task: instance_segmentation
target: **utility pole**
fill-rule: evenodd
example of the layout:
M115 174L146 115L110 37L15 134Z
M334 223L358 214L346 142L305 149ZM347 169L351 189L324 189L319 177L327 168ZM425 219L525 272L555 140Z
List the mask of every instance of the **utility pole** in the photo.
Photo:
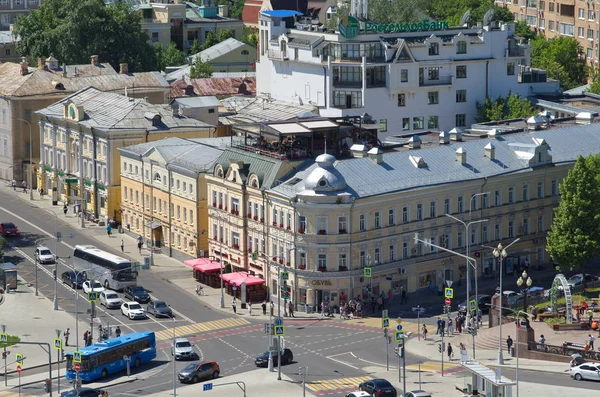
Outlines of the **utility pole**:
M444 353L445 351L444 334L442 330L442 335L441 344L437 345L439 346L439 350L441 354L441 375L443 378L444 374Z
M308 367L306 366L304 367L299 367L299 375L302 376L303 397L306 397L306 385L307 369Z
M60 395L60 367L62 348L62 344L60 345L61 347L57 349L57 394ZM61 330L57 329L56 332L57 338L60 338L61 332Z
M278 318L281 318L281 269L278 265L278 296L277 294L278 300ZM278 359L278 380L281 380L281 336L278 336L278 344L277 348L278 352L277 351Z
M3 348L4 366L4 374L5 386L8 386L7 375L7 361L8 353L6 349L6 344ZM2 330L2 334L6 334L6 325L2 324L0 327Z

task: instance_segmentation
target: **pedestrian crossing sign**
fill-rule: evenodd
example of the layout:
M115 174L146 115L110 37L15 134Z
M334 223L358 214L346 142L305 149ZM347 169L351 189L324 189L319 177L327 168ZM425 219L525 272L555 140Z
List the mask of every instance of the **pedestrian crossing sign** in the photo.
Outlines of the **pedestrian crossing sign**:
M397 343L402 343L404 339L404 332L402 331L395 331L394 334L394 342Z
M453 299L453 288L445 288L445 298Z
M23 364L23 354L17 353L16 354L16 362L17 364L22 366Z
M8 342L8 338L7 334L0 334L0 342Z
M476 301L474 300L470 300L470 311L475 311L476 309Z
M81 363L81 353L78 351L74 351L73 354L73 362L76 363Z
M289 279L289 273L287 272L281 272L281 280L284 281L290 280Z
M369 267L365 267L364 270L363 274L365 278L371 278L372 276L372 268Z
M274 328L274 335L277 336L285 336L285 326L283 325L275 325Z
M382 328L385 329L389 328L390 326L390 319L388 318L382 318Z
M58 338L54 338L54 346L57 350L61 350L62 348L62 339Z
M98 299L98 293L96 292L88 292L88 301L91 302L96 302Z

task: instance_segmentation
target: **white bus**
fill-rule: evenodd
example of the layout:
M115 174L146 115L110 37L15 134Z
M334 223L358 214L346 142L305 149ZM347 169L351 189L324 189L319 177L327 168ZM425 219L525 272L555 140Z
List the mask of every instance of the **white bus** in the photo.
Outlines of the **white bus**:
M74 250L73 267L79 271L86 272L85 277L90 280L98 280L105 288L115 290L121 290L128 285L136 285L139 266L139 262L133 262L129 260L99 249L94 246L88 245L77 245Z

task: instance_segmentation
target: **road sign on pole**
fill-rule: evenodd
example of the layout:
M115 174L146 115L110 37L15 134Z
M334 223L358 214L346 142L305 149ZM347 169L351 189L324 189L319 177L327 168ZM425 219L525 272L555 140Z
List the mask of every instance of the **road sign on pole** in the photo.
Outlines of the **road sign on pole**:
M288 281L289 279L289 273L284 271L282 273L281 271L280 277L281 275L281 280L284 281Z
M388 309L384 309L383 311L382 309L382 318L386 318L390 317L388 315Z
M373 277L372 276L372 268L370 267L365 267L363 271L363 273L364 277L369 278Z
M398 324L396 327L397 331L402 331L403 327L401 324Z
M17 364L22 366L23 364L23 354L17 353L16 354L16 362Z
M446 284L448 288L451 288L453 283L453 281L451 280L446 280Z
M398 323L396 324L401 324L402 322L402 320L399 316L396 321Z
M96 302L98 299L98 293L96 292L88 292L88 296L87 298L89 302Z
M6 334L0 334L0 342L7 342L8 340L8 335Z
M54 346L57 350L61 350L62 348L62 339L58 338L54 338Z
M390 324L390 319L388 318L382 318L382 328L386 329L389 328Z
M78 351L74 351L73 354L73 362L76 363L80 363L81 361L81 353Z
M450 305L451 303L451 299L449 298L445 298L445 305Z
M211 383L206 383L204 384L203 385L203 391L211 391L213 388L213 384Z
M444 295L446 298L453 299L453 288L445 288L445 293Z
M21 365L17 365L16 369L19 374L21 373L22 369Z
M79 372L81 368L81 364L78 362L77 361L74 365L74 368L76 372Z
M396 331L394 334L394 341L395 343L399 343L404 340L404 335L403 331Z
M470 300L470 311L475 311L476 309L476 301L474 300Z
M275 325L274 328L274 335L279 337L280 336L285 336L285 326L281 325Z

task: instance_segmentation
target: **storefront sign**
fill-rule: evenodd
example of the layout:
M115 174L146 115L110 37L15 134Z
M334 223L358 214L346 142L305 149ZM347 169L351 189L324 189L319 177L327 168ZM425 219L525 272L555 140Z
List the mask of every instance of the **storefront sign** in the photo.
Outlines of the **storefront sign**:
M332 280L312 280L311 283L314 286L331 286L334 284L330 281Z
M389 33L412 32L449 29L449 25L447 21L432 21L424 20L420 22L414 22L403 24L377 24L370 22L365 22L365 33Z

